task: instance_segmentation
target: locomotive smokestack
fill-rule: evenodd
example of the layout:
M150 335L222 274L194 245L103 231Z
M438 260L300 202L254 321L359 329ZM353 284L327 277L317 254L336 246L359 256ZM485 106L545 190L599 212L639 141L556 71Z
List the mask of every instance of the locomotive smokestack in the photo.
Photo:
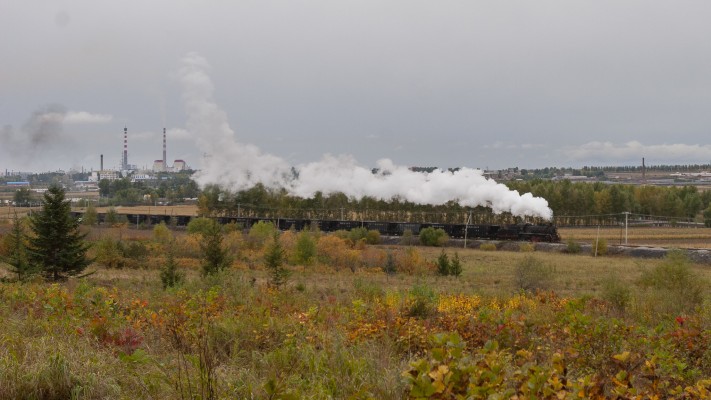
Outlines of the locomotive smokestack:
M163 166L167 168L166 146L166 128L163 128Z

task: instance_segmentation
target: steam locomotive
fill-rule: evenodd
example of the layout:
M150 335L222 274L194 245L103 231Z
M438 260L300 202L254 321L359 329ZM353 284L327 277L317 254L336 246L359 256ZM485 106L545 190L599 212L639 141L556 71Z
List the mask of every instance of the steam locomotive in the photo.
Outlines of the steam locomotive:
M377 231L383 236L402 236L406 231L410 231L413 235L418 235L421 230L428 228L443 229L451 238L458 238L544 242L560 242L555 224L533 224L527 223L506 225L484 224L451 224L400 222L304 219L244 217L214 217L219 224L228 224L233 223L246 229L261 221L273 223L281 230L287 230L291 229L300 230L316 227L323 232L330 232L360 228ZM153 215L143 214L126 214L126 218L130 224L158 224L162 222L179 226L187 226L193 217L186 216ZM106 214L100 213L98 219L100 223L104 222ZM74 216L78 218L82 216L82 212L73 212Z

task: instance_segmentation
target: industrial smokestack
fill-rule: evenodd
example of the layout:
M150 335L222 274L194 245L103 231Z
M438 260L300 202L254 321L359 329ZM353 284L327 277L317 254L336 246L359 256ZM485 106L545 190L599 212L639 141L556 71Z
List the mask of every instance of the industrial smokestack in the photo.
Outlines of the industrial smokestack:
M102 153L100 156L100 171L103 171L104 169L104 157Z
M642 179L643 183L646 183L646 173L645 158L643 158L642 161Z
M167 168L166 146L166 128L163 128L163 162L164 168Z
M125 125L124 132L124 143L123 152L122 169L127 171L128 167L127 148L127 128Z

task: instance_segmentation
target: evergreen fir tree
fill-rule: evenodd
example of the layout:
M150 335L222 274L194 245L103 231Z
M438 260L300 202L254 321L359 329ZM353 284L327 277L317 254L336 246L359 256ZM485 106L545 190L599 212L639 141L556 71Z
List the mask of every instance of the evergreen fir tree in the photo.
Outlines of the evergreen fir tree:
M270 271L270 283L278 288L285 283L289 275L289 271L283 267L284 257L285 259L285 252L278 239L278 232L274 232L273 241L266 250L264 257L266 266Z
M9 255L5 260L12 268L11 272L17 274L18 280L23 281L25 280L38 271L29 262L27 253L26 236L23 229L21 220L18 217L16 213L14 217L13 228L7 240Z
M384 266L383 267L383 271L388 275L392 275L396 273L397 269L395 258L391 252L388 252L386 258L386 262Z
M227 250L222 247L223 236L221 226L211 219L210 224L202 234L202 241L200 245L203 254L202 273L204 276L216 273L223 270L232 264L232 259Z
M457 276L457 277L461 275L463 269L461 263L459 256L457 252L455 252L454 256L451 261L449 271L450 275Z
M165 265L161 268L160 277L164 289L169 287L173 287L179 285L183 282L184 278L184 274L178 271L178 267L175 258L173 248L174 243L170 243L167 247L166 252L166 260Z
M446 253L445 253L443 249L437 260L437 272L439 275L446 276L450 274L450 264L449 259Z
M70 213L70 203L65 200L65 192L60 186L52 186L45 192L42 202L42 211L33 214L30 218L30 227L34 235L29 239L28 254L29 261L32 266L38 268L47 279L57 281L81 273L92 261L87 258L86 253L89 247L84 241L86 234L82 234L79 230L80 222L72 217Z

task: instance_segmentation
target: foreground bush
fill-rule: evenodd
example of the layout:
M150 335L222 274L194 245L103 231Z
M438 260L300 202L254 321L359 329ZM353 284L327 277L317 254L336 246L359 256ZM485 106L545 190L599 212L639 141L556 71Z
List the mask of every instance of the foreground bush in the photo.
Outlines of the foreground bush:
M545 290L549 288L554 271L551 267L546 265L534 256L528 255L523 260L516 264L515 272L515 281L518 288L527 291Z
M419 239L421 244L428 246L443 246L448 242L449 238L445 231L441 229L437 228L428 227L421 230L419 234Z

